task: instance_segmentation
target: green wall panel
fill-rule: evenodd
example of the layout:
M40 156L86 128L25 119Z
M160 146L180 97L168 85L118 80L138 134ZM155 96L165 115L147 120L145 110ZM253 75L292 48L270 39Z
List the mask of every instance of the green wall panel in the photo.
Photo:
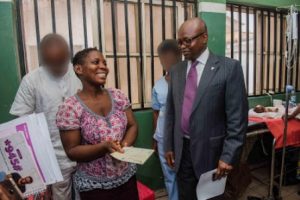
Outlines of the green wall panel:
M0 2L0 123L11 119L11 117L8 113L18 87L20 78L19 74L19 64L17 46L16 25L15 21L16 21L15 15L14 4L11 2Z
M198 0L199 3L204 2L218 3L224 3L225 5L226 1L227 0Z
M298 5L300 4L300 0L228 0L227 3L234 3L253 6L274 7L278 7L287 6L292 4L296 4Z
M159 159L157 154L153 154L149 160L143 165L142 166L138 166L137 178L143 183L152 189L156 189L163 188L164 186L163 176L160 165ZM135 112L135 116L139 126L139 134L137 140L135 144L136 147L148 148L152 148L152 141L153 131L152 110L148 110L144 111L139 111Z
M208 30L209 40L208 45L210 50L214 53L218 55L225 55L225 37L226 33L225 32L226 22L226 18L225 14L221 13L201 12L200 17L206 22Z

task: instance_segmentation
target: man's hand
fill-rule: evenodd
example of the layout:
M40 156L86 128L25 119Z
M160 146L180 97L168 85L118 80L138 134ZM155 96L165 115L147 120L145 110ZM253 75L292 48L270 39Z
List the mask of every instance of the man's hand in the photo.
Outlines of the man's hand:
M173 151L170 151L166 152L165 156L167 163L170 168L174 169L175 165L174 151L173 153Z
M221 160L219 160L218 166L216 174L216 179L221 179L223 177L228 175L233 168L232 166L226 163Z

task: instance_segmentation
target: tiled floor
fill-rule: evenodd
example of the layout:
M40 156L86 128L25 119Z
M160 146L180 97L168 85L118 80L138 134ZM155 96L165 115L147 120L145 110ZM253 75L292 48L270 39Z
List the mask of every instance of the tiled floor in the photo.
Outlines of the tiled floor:
M161 189L161 190L156 191L155 196L156 196L156 200L168 200L166 190L165 189Z
M269 187L268 183L269 179L269 171L267 167L264 167L251 172L254 177L252 180L252 182L244 194L239 200L247 200L247 196L264 197L268 196ZM300 200L300 195L299 197L298 192L300 189L300 185L298 184L299 185L285 186L284 186L282 190L282 194L283 200ZM254 178L257 177L258 179Z
M248 195L249 196L262 197L266 197L268 194L268 185L264 184L263 182L267 183L269 177L268 175L269 173L268 168L261 168L252 172L253 176L258 178L263 181L262 182L255 179L257 178L253 178L251 183L248 188L244 194L239 200L247 200ZM296 194L300 189L300 185L298 184L299 185L289 186L283 187L282 196L283 196L283 200L300 200L300 195ZM156 200L168 200L166 191L164 189L156 191Z

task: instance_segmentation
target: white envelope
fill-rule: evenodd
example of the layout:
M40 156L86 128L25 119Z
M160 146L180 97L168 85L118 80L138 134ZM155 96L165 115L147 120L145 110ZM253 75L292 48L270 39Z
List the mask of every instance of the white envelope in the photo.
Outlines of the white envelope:
M226 184L227 177L222 178L219 180L212 181L214 180L212 179L213 175L217 170L215 169L210 171L209 171L201 175L199 181L197 185L196 191L198 200L206 200L220 195L224 193Z

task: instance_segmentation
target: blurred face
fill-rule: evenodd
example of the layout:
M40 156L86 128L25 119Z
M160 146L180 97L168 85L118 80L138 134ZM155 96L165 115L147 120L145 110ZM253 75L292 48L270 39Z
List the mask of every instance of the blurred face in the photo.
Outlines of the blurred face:
M106 61L103 56L100 52L95 50L96 51L91 51L84 60L84 64L75 66L75 71L80 77L83 80L94 85L104 85L106 82L107 76L109 72L109 70L107 66Z
M161 64L166 71L169 72L170 68L174 65L178 63L181 58L179 57L181 56L171 51L169 51L167 52L161 53L159 56L159 57Z
M205 28L201 28L193 26L190 24L186 24L181 27L178 34L178 44L185 58L193 61L197 59L206 48L207 46L208 36L206 31Z
M47 68L49 72L55 76L62 76L66 73L70 58L69 55L69 50L67 45L65 44L61 44L57 42L58 43L53 43L50 45L46 46L41 49L42 61L43 65Z

